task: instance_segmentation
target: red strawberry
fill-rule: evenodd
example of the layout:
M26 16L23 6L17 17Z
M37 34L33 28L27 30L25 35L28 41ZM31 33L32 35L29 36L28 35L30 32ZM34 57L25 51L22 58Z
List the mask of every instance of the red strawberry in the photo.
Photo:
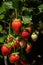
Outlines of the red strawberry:
M15 32L15 33L19 33L22 26L22 23L20 19L16 19L12 22L12 26Z
M4 44L1 48L1 49L3 56L4 56L8 55L11 51L11 48L7 48Z
M25 30L24 30L21 35L25 41L26 40L30 37L30 32L28 32Z
M21 65L26 65L26 61L23 60L19 63L21 63Z
M17 49L20 45L18 40L14 45Z
M32 46L28 44L27 43L26 51L27 53L31 51Z
M17 55L11 55L9 58L10 62L13 63L19 61L19 57L20 59L19 55L15 54Z

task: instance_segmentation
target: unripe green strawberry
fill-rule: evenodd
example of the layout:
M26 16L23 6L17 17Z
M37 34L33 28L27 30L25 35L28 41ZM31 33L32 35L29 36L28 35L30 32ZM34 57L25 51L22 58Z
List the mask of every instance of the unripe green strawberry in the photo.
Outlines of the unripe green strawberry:
M31 37L33 41L36 41L38 37L39 36L35 33L32 33Z

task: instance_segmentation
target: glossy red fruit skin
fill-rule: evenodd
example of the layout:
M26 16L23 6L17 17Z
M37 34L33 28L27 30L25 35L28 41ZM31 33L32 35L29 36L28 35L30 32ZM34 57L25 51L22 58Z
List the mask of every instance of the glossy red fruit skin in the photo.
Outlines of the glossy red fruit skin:
M7 56L11 51L11 48L7 48L4 44L1 48L1 51L3 56Z
M22 36L24 40L26 40L30 37L30 33L28 31L24 30L21 34L21 36Z
M19 55L11 55L9 58L10 62L13 63L19 61L19 57L20 59Z
M20 19L16 19L12 22L12 26L15 32L15 33L19 33L22 26L22 23Z
M32 46L31 45L27 45L26 50L27 53L31 51Z

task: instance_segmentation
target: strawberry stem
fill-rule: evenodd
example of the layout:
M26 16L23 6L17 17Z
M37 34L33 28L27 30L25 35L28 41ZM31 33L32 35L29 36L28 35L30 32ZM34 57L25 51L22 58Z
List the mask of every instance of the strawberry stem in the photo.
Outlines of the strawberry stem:
M11 17L9 15L10 19L9 28L9 35L11 31L10 32L11 26Z
M9 25L9 23L4 21L0 21L2 22Z
M4 61L5 65L9 65L7 63L7 56L4 56Z
M9 35L10 33L10 23L9 25Z
M16 17L17 20L17 9L15 9Z

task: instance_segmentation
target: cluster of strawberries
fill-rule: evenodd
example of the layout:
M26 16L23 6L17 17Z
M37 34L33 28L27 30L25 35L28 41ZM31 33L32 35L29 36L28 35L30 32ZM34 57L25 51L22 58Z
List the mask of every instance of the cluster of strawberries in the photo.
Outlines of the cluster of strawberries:
M12 35L8 35L8 37L7 37L7 42L8 44L3 44L3 46L1 47L1 51L2 51L3 56L6 56L9 55L9 59L11 63L14 63L14 64L20 62L21 65L26 65L26 61L23 60L21 60L21 57L22 56L21 53L20 53L22 49L25 49L26 53L29 53L31 50L32 49L32 46L31 43L29 41L30 36L33 41L36 41L38 37L39 33L38 31L35 31L35 32L32 31L32 27L31 26L27 28L25 28L24 30L22 30L22 26L23 26L23 24L22 21L20 19L16 19L12 21L12 27L16 35L17 35L17 37L15 38ZM18 34L20 37L18 37ZM23 54L23 51L22 51L22 54ZM20 38L20 37L22 37ZM12 50L12 49L14 49ZM13 51L13 52L12 52Z

